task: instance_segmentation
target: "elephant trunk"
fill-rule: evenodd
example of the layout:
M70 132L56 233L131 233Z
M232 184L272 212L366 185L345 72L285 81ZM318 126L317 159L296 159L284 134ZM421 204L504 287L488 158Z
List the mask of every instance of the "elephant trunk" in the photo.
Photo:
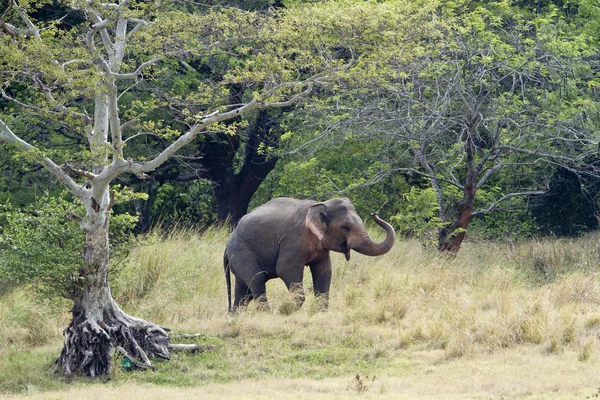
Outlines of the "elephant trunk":
M385 229L387 235L385 240L379 243L373 242L366 233L363 242L352 248L356 251L367 256L377 256L385 254L392 248L395 241L396 234L392 226L388 223L378 217L377 213L373 213L372 216L376 223L384 229Z

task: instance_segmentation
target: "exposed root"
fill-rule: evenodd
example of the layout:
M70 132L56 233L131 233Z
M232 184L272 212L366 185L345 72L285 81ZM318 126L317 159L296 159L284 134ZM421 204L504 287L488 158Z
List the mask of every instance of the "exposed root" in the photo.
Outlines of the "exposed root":
M73 314L73 319L64 332L64 346L56 364L56 369L67 375L76 374L81 374L93 377L110 373L113 352L115 348L129 359L132 363L141 368L149 369L154 367L149 359L159 357L169 359L169 337L164 329L147 321L132 317L126 314L113 302L101 315L89 315L83 311L81 307L74 307Z
M118 351L126 357L137 367L143 369L150 369L154 370L155 368L152 364L148 363L143 363L135 360L135 357L131 356L125 349L118 345L117 350Z
M186 344L169 344L168 346L169 350L176 351L182 351L203 352L210 351L214 350L215 346L211 345Z
M207 336L204 334L199 333L197 334L172 334L171 337L174 338L203 338Z
M112 357L115 350L125 356L136 367L144 369L154 369L151 359L157 358L170 359L170 350L177 351L207 351L212 350L213 346L207 345L185 344L171 344L168 329L144 320L130 316L120 309L113 299L109 297L104 307L84 307L78 302L73 309L73 319L69 325L64 331L64 347L56 362L55 370L68 376L74 374L85 375L93 377L109 374L112 366ZM184 335L173 335L184 338L201 337L205 335Z

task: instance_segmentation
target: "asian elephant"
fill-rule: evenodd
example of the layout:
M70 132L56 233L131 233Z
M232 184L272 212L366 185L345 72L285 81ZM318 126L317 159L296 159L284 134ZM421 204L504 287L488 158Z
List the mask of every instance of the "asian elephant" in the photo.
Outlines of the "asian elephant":
M345 198L335 198L322 202L284 198L276 198L257 208L240 219L227 244L224 256L224 266L227 286L229 311L233 311L254 299L258 300L260 309L268 309L265 286L267 280L279 277L296 296L296 304L299 309L304 301L304 292L302 286L304 267L309 266L312 276L315 295L323 297L323 308L327 307L332 271L329 251L341 252L349 261L351 249L369 256L382 255L391 249L395 241L395 232L392 226L378 217L376 213L371 214L376 223L386 230L386 239L378 244L370 239L363 223L349 199ZM235 275L235 298L232 308L231 301L231 282L230 271Z

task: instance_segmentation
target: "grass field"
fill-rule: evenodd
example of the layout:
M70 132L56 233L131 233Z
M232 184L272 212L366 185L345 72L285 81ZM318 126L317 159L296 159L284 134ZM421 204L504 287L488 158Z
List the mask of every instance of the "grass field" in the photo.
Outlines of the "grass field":
M213 229L201 234L186 231L148 239L133 250L126 260L115 266L112 284L116 300L129 313L170 327L174 333L202 333L198 338L172 341L204 344L207 351L196 353L174 353L171 362L157 362L155 371L125 371L117 357L111 379L95 380L79 378L68 381L52 374L53 361L61 349L61 329L68 323L68 303L38 299L23 288L0 295L0 398L54 399L275 398L291 399L384 398L431 399L600 398L600 368L598 346L600 327L600 283L597 276L600 253L598 235L571 240L532 240L518 244L466 243L456 257L444 257L423 251L418 242L399 240L390 253L374 259L354 253L349 263L340 255L334 255L334 274L329 311L320 313L318 302L310 295L300 311L292 312L292 302L281 280L269 281L267 291L273 311L265 313L250 308L242 314L228 315L222 256L228 233ZM311 288L310 273L306 269L305 286Z

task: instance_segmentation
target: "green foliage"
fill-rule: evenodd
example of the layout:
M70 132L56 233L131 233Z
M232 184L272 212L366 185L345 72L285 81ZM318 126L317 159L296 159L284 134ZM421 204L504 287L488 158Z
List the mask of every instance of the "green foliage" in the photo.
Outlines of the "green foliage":
M44 296L51 297L60 296L70 299L76 298L81 288L80 271L83 266L83 254L85 242L85 234L78 225L67 218L67 214L80 214L84 211L82 205L69 200L64 196L41 196L34 203L21 208L8 203L1 206L0 257L0 276L9 284L31 284ZM109 232L112 254L116 261L129 251L133 238L133 229L137 222L137 217L127 214L120 214L112 217Z
M571 16L565 17L554 4L536 8L535 12L517 7L511 2L483 2L453 1L442 4L442 20L420 56L377 64L377 68L363 68L345 88L311 107L312 115L331 121L324 130L331 141L331 131L336 132L340 141L359 137L381 144L379 172L370 175L378 178L387 173L410 171L422 175L441 196L438 200L441 222L453 224L464 207L482 212L499 208L495 202L500 200L513 207L506 199L544 189L549 176L557 164L580 169L583 156L597 153L598 105L594 87L596 78L588 59L598 51L591 44L588 34L575 27ZM530 221L525 207L520 207L520 218ZM522 224L524 230L535 232L533 224Z
M79 207L61 198L46 197L38 199L36 203L21 210L7 204L2 206L3 229L2 230L0 256L0 269L2 277L21 283L32 283L45 295L59 295L73 299L79 292L80 285L78 270L83 267L84 235L78 225L67 220L66 214L74 211Z
M208 226L216 222L216 207L212 193L212 188L209 182L204 180L194 181L196 182L180 183L175 182L162 184L150 200L151 213L153 220L152 224L161 226L166 229L170 229L174 227L197 226Z
M280 196L311 199L320 201L335 197L347 197L351 199L358 212L364 218L376 210L384 218L394 215L402 201L402 195L411 186L403 176L393 176L374 185L371 181L372 176L380 170L381 166L374 154L379 144L375 141L369 142L348 140L341 144L334 143L318 151L311 158L305 158L300 155L293 157L284 157L277 167L268 177L258 191L252 202L252 206L260 205L271 198ZM305 140L311 133L299 132L294 135L294 141Z
M598 206L597 202L599 186L597 179L587 177L580 177L571 171L564 169L558 169L553 175L549 183L547 195L534 197L530 202L529 209L534 217L537 225L542 233L547 235L564 236L576 236L594 230L598 228Z
M475 209L483 209L513 189L538 188L554 167L521 153L509 155L508 148L518 142L524 152L542 149L550 154L575 156L589 150L585 142L569 138L559 145L556 139L558 130L594 130L599 114L595 98L599 84L592 62L597 56L598 7L591 0L577 2L549 1L437 1L425 3L413 1L249 1L227 2L233 7L210 7L225 4L212 1L203 6L169 4L157 9L136 1L127 11L129 17L153 20L128 37L127 55L119 71L127 74L155 55L165 57L145 71L138 82L118 81L119 112L126 140L125 157L145 161L199 120L199 116L251 99L284 100L304 89L295 84L314 74L348 66L331 78L322 78L313 92L317 95L294 110L284 109L289 118L284 130L247 147L247 131L256 116L216 125L198 136L194 145L180 151L183 162L169 165L170 170L216 158L217 165L192 165L206 179L209 171L241 171L246 154L254 148L263 159L282 157L277 167L253 200L253 206L280 195L319 199L337 196L350 196L362 216L374 211L406 218L406 201L417 201L417 194L408 189L421 181L393 171L414 168L427 175L417 152L425 155L443 192L441 213L446 221L454 217L466 176L463 127L472 125L477 144L473 162L481 164L479 179L502 158L503 168L476 192ZM0 115L17 132L40 148L26 156L0 151L0 200L22 205L34 203L36 195L26 192L54 190L39 169L24 165L32 156L49 155L58 163L88 170L114 151L108 142L93 148L84 145L88 127L82 115L90 113L100 74L92 54L82 47L83 11L70 10L70 2L20 2L40 26L44 45L33 39L0 37L1 88L20 103L0 100ZM169 183L149 195L149 219L172 225L190 221L206 225L215 221L215 203L208 180L200 183ZM509 232L513 220L531 221L522 204L510 203L521 209L497 213L474 222L478 236L499 237ZM56 9L70 11L68 24L58 21ZM14 8L5 18L14 25L21 21ZM528 221L518 225L521 233L537 231ZM267 96L268 91L281 84L287 85L279 93ZM334 140L329 133L337 128L343 138ZM495 146L504 150L494 154L487 151ZM136 208L143 209L143 199L136 199ZM129 181L139 189L146 184Z
M439 217L439 207L435 191L431 188L422 189L414 186L408 192L403 195L403 201L397 214L391 218L391 222L396 228L398 233L405 236L417 238L425 248L435 248L437 244L437 231L446 225Z
M472 221L469 227L469 236L473 238L488 240L508 241L519 240L533 237L539 234L539 230L534 218L526 208L527 199L520 199L513 202L505 204L505 209L494 211Z

